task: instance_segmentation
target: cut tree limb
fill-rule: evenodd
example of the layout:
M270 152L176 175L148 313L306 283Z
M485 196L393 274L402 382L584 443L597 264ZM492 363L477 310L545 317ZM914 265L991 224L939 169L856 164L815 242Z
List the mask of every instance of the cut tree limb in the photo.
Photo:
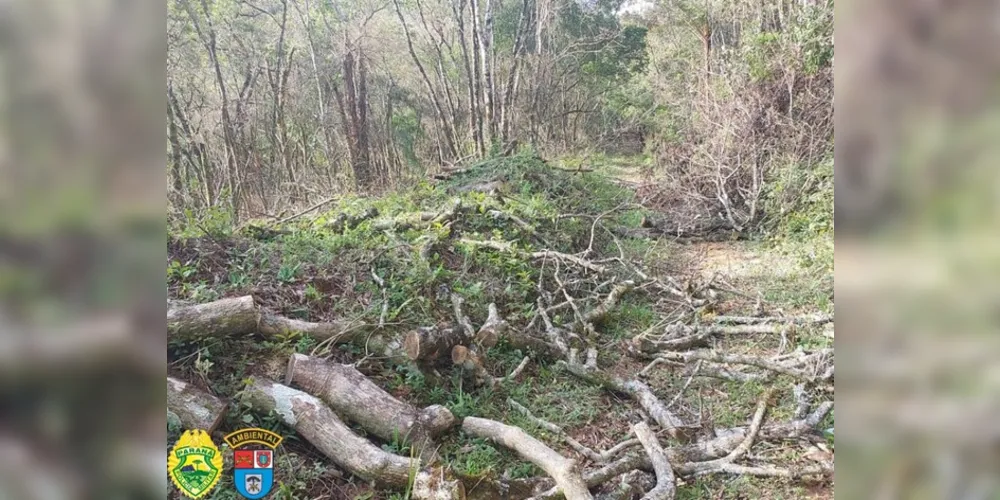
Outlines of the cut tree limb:
M607 270L605 267L585 259L570 254L549 250L543 250L532 252L522 252L515 249L512 243L503 241L483 240L474 240L463 238L459 242L472 246L476 246L488 248L498 251L520 253L534 259L541 259L552 258L570 262L584 268L597 273L603 273Z
M341 415L382 439L389 442L402 439L410 443L421 452L428 448L433 438L444 432L456 423L455 418L447 408L439 405L433 405L420 410L391 396L354 367L300 354L293 354L290 358L284 384L294 383L310 394L317 396Z
M464 499L464 487L460 481L451 479L441 470L421 468L420 459L404 457L386 452L367 440L355 434L332 410L316 397L266 379L258 378L245 391L245 396L255 411L268 415L273 412L318 450L338 465L355 475L388 486L400 488L408 487L413 475L412 496L418 499Z
M265 336L286 335L293 332L298 332L321 341L328 341L336 344L347 343L356 339L367 329L365 324L358 324L354 326L347 322L330 322L316 323L287 318L262 312L259 323L259 332Z
M601 455L573 438L560 427L552 423L535 416L525 407L512 399L508 398L507 402L513 408L520 412L532 423L557 435L572 448L582 455L595 462L600 463L605 461Z
M564 457L517 427L510 426L491 420L473 417L466 417L462 425L463 431L474 436L488 439L515 451L524 458L538 466L551 476L567 500L588 500L592 497L575 461Z
M171 377L167 377L167 405L168 411L176 415L185 429L201 429L210 433L214 432L225 416L228 405L221 399L190 384Z
M640 422L632 426L633 431L642 444L649 458L657 479L657 485L644 496L642 500L673 500L676 493L676 482L671 465L668 460L666 455L656 436L645 422Z
M771 317L733 316L717 316L713 318L714 322L719 323L742 324L760 324L769 323L792 324L802 325L811 324L820 325L834 321L834 316L831 314L818 314L810 316Z
M172 304L168 309L167 316L168 333L171 337L186 338L196 338L247 335L258 332L266 336L271 336L299 332L321 341L337 343L346 343L354 340L369 328L363 323L334 322L316 323L286 318L260 311L251 295L227 298L203 304L191 305Z
M169 336L187 338L250 334L257 331L259 314L252 295L240 297L227 298L212 302L203 304L174 307L169 308L167 314L167 327Z
M597 384L609 390L628 395L636 401L651 418L665 431L675 438L679 436L684 425L682 421L672 414L661 401L657 398L648 385L638 380L625 380L607 374L599 370L589 370L577 363L567 363L560 360L560 363L565 365L572 374Z

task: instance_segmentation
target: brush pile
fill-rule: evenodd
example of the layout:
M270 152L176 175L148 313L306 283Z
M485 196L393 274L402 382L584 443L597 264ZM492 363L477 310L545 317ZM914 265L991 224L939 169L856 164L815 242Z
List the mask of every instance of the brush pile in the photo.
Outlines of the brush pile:
M705 475L742 475L816 481L832 480L833 454L819 458L772 453L775 443L797 443L806 450L828 449L818 429L831 421L834 376L832 347L801 341L832 322L830 314L764 315L762 302L752 310L728 284L671 273L670 256L639 227L652 213L634 202L634 194L596 174L555 169L533 156L492 159L404 193L379 199L344 199L331 212L237 235L217 232L170 240L168 333L170 338L168 391L173 428L198 427L220 432L254 423L302 438L290 453L370 481L375 487L408 492L411 498L672 498L684 482ZM735 409L743 416L718 420L704 411L703 394L720 406L734 388L746 389Z

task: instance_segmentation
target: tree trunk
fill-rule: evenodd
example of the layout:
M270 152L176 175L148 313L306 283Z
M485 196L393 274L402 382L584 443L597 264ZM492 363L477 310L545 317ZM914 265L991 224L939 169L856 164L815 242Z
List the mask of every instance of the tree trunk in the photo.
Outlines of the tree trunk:
M416 65L431 99L439 122L441 123L442 129L448 149L449 154L453 157L457 157L458 155L451 127L447 116L444 111L441 100L430 79L423 65L420 61L415 51L409 29L404 17L398 0L393 0L396 12L404 33L407 43L407 47L412 59Z
M474 72L470 63L468 47L464 21L464 11L467 0L459 0L459 8L452 7L454 15L457 21L463 62L467 78L467 88L469 96L469 126L479 155L483 156L485 152L482 136L481 123L479 117L479 113L476 82L476 72Z

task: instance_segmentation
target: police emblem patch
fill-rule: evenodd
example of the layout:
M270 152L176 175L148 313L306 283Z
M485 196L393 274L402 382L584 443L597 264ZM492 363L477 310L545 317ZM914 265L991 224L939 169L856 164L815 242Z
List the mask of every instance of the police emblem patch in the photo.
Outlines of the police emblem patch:
M239 493L244 497L251 500L263 498L270 492L274 482L273 471L274 451L284 438L268 430L256 428L247 428L239 430L227 435L224 439L234 450L234 485Z
M187 430L181 436L168 455L168 474L174 484L184 496L194 499L199 499L211 491L220 479L223 467L223 456L212 440L208 433L202 430Z

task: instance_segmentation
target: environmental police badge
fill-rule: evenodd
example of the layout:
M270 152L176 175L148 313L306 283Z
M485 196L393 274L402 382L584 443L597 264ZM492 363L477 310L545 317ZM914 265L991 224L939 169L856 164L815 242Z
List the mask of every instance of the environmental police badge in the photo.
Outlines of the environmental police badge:
M224 439L234 450L234 484L238 492L247 499L261 499L269 493L273 485L273 465L275 448L282 442L282 437L270 431L257 428L249 428L239 430L228 435Z
M206 495L217 483L220 479L223 467L223 459L222 455L211 439L208 433L202 430L187 430L181 436L168 455L168 473L171 479L178 489L184 496L194 499L198 499Z

